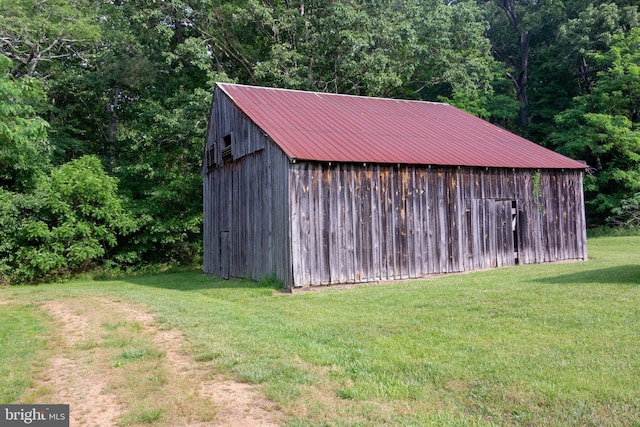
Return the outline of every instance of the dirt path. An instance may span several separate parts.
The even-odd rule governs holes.
[[[35,403],[64,403],[70,405],[70,425],[79,427],[92,426],[114,426],[125,421],[127,425],[216,426],[278,426],[279,416],[273,403],[265,399],[249,385],[212,376],[205,365],[197,362],[183,351],[183,338],[179,331],[160,329],[152,316],[141,307],[125,302],[96,297],[49,301],[43,304],[43,308],[53,317],[59,334],[48,367],[39,377],[30,394]],[[133,408],[137,396],[127,396],[129,377],[141,376],[133,381],[146,382],[146,369],[158,371],[148,378],[160,384],[155,399],[152,391],[145,404],[160,406],[156,413]],[[157,355],[135,370],[135,362],[115,357],[127,346],[140,345],[141,339],[146,339],[155,350],[138,353]],[[135,384],[135,393],[147,393],[148,386]],[[138,418],[132,416],[137,410]],[[162,416],[152,417],[160,412]]]

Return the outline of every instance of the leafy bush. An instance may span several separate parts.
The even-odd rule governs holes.
[[[612,209],[612,215],[608,219],[609,223],[616,227],[631,228],[640,228],[640,193],[636,193],[633,197],[622,200],[618,206]]]
[[[117,245],[118,237],[132,232],[135,228],[135,222],[124,209],[121,201],[117,195],[117,180],[106,174],[98,158],[91,156],[84,156],[54,169],[49,176],[39,179],[34,191],[26,194],[12,193],[1,189],[0,214],[0,241],[0,281],[18,283],[67,276],[72,273],[84,271],[108,257],[108,250]]]
[[[4,285],[9,283],[9,278],[14,260],[14,254],[17,250],[15,238],[20,222],[20,218],[17,200],[18,195],[5,190],[0,185],[0,285]]]

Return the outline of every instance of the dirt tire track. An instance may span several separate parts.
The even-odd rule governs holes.
[[[159,351],[165,353],[166,371],[181,378],[200,398],[206,400],[217,409],[215,418],[208,422],[193,422],[189,420],[173,425],[196,427],[205,426],[279,426],[279,417],[272,402],[264,398],[250,385],[211,376],[205,367],[183,351],[184,339],[179,331],[159,328],[152,315],[141,307],[125,301],[94,297],[49,301],[42,304],[43,309],[51,315],[58,327],[61,342],[49,360],[49,365],[38,380],[33,391],[37,403],[64,403],[70,405],[70,425],[79,427],[92,426],[116,426],[128,409],[111,388],[109,373],[112,367],[104,349],[98,345],[90,346],[85,351],[82,344],[101,340],[96,328],[105,321],[99,314],[107,312],[111,318],[139,323]]]
[[[70,426],[114,426],[126,407],[113,394],[109,393],[109,378],[105,373],[110,369],[105,363],[104,351],[98,347],[93,351],[84,351],[79,354],[73,350],[77,344],[89,338],[89,318],[80,312],[76,300],[46,302],[42,306],[56,321],[61,342],[49,360],[49,364],[36,387],[46,392],[35,401],[37,403],[70,404]]]

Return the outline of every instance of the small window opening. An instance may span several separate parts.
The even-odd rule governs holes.
[[[232,149],[232,134],[229,134],[223,137],[222,158],[224,163],[226,163],[233,160]]]
[[[206,148],[205,154],[207,171],[208,170],[210,170],[215,167],[215,145]]]

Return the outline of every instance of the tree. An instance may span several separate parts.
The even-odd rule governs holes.
[[[201,159],[213,82],[226,77],[216,72],[216,64],[206,40],[200,31],[202,15],[189,5],[179,1],[159,2],[136,0],[130,2],[107,2],[101,4],[100,15],[101,42],[89,53],[52,64],[47,86],[52,103],[50,118],[55,163],[61,164],[87,154],[99,156],[108,173],[119,178],[119,190],[127,199],[127,208],[136,218],[138,225],[136,232],[119,242],[117,258],[127,263],[193,261],[197,259],[201,242],[202,204]]]
[[[504,84],[503,66],[492,58],[490,40],[484,35],[488,24],[482,11],[473,1],[459,1],[455,2],[432,2],[425,8],[417,21],[416,26],[419,30],[421,51],[420,61],[409,87],[417,87],[422,99],[448,102],[478,116],[501,122],[507,117],[512,117],[515,112],[514,103],[508,100],[494,89]]]
[[[418,60],[417,33],[409,17],[416,12],[417,7],[412,1],[403,1],[395,4],[379,1],[365,3],[322,1],[306,3],[301,1],[285,2],[261,2],[250,0],[246,8],[238,10],[239,25],[255,38],[252,43],[262,55],[252,66],[254,81],[271,86],[376,96],[388,94],[410,78]]]
[[[625,6],[618,4],[623,2],[604,2],[599,4],[590,2],[584,9],[579,11],[576,17],[569,20],[559,27],[558,38],[562,48],[562,53],[567,59],[566,63],[574,75],[582,92],[587,93],[592,93],[596,73],[601,70],[594,60],[597,53],[602,53],[608,50],[614,36],[618,34],[622,34],[637,26],[640,18],[637,6]]]
[[[612,215],[607,218],[607,222],[613,226],[625,228],[640,228],[640,193],[637,193],[628,199],[623,199],[620,204],[612,209]]]
[[[552,136],[552,141],[559,151],[572,157],[585,160],[591,167],[591,174],[586,184],[588,214],[592,223],[603,224],[612,211],[620,206],[622,200],[630,198],[640,190],[640,137],[638,108],[640,104],[640,53],[637,48],[640,44],[640,28],[634,28],[627,34],[622,33],[614,36],[609,51],[603,54],[597,53],[589,55],[589,59],[602,70],[595,74],[590,93],[577,97],[574,101],[573,107],[559,114],[556,118],[558,129]]]
[[[359,1],[339,2],[324,0],[311,2],[297,1],[282,2],[249,0],[246,4],[234,2],[232,14],[216,13],[218,17],[229,17],[223,26],[232,29],[233,36],[211,37],[215,46],[226,45],[214,57],[243,58],[238,62],[248,72],[237,74],[224,68],[228,74],[240,77],[240,82],[281,87],[364,95],[418,97],[435,100],[440,96],[450,97],[466,93],[472,97],[479,93],[490,92],[494,63],[489,54],[489,42],[483,35],[485,24],[480,11],[472,1],[454,2],[407,0],[398,2],[376,1]],[[238,55],[232,55],[228,52],[242,52]]]
[[[630,120],[632,129],[636,131],[640,118],[640,52],[638,48],[640,44],[640,28],[634,28],[627,34],[621,33],[614,36],[609,50],[604,53],[595,53],[590,55],[595,63],[602,69],[597,75],[597,87],[591,89],[589,103],[592,109],[601,111],[613,116],[623,116]]]
[[[531,121],[527,129],[527,137],[551,148],[554,146],[548,137],[555,132],[554,116],[571,107],[573,98],[590,93],[596,81],[596,72],[604,70],[594,60],[594,54],[608,52],[613,35],[625,33],[638,24],[638,6],[624,6],[627,2],[619,1],[615,2],[599,1],[585,2],[574,0],[563,0],[564,19],[558,21],[554,33],[556,37],[546,39],[544,44],[537,44],[530,63],[530,73],[528,93],[529,101],[528,105]]]
[[[17,77],[26,76],[42,75],[43,63],[59,62],[71,57],[82,57],[87,50],[92,48],[99,40],[98,17],[91,2],[75,0],[54,0],[45,2],[33,0],[0,0],[0,26],[3,30],[0,36],[0,52],[13,61],[12,74]]]
[[[578,105],[558,115],[556,119],[558,130],[552,135],[552,140],[558,147],[558,151],[573,158],[584,160],[590,166],[589,173],[585,179],[586,203],[588,222],[593,225],[604,224],[606,219],[622,199],[626,198],[640,190],[640,134],[632,129],[632,124],[626,117],[587,112],[585,105]]]
[[[531,120],[528,91],[529,85],[531,52],[555,35],[557,27],[563,18],[563,6],[561,1],[557,0],[544,1],[538,0],[479,0],[479,4],[484,4],[490,24],[487,34],[491,41],[494,57],[506,65],[506,75],[513,84],[520,107],[518,114],[518,124],[521,135],[526,135],[528,126]]]
[[[32,78],[16,79],[10,74],[11,62],[5,56],[0,56],[0,187],[15,191],[22,191],[32,187],[38,174],[47,170],[49,163],[49,154],[50,150],[47,138],[48,123],[38,116],[38,112],[44,105],[46,95],[36,80]]]

